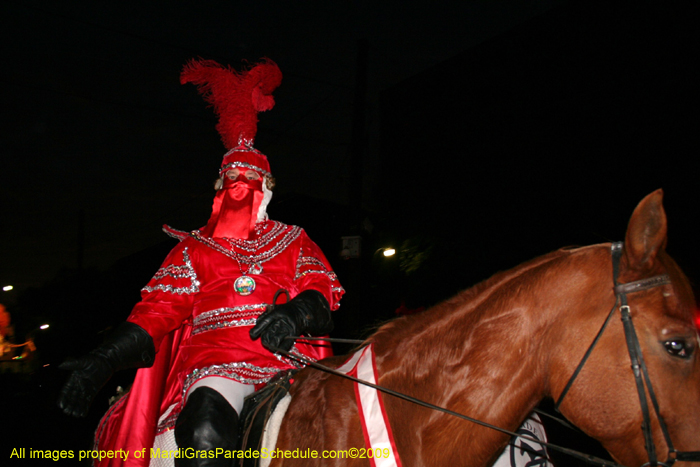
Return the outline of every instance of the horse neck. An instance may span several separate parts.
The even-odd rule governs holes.
[[[606,264],[609,270],[609,252],[600,246],[567,251],[560,250],[536,259],[494,277],[421,314],[402,318],[382,327],[374,337],[380,383],[395,389],[408,391],[411,395],[505,427],[516,428],[521,421],[548,392],[546,374],[551,351],[557,351],[548,343],[556,341],[557,328],[564,319],[563,315],[576,312],[571,304],[585,302],[582,296],[601,279],[598,270]],[[592,261],[596,266],[582,267]]]

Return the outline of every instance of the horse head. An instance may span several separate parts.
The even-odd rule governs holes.
[[[599,440],[617,461],[628,466],[646,465],[654,455],[662,462],[672,463],[675,458],[684,459],[688,456],[671,451],[700,451],[700,339],[694,322],[695,302],[689,281],[665,250],[667,239],[667,224],[662,202],[663,192],[659,190],[641,200],[630,219],[620,260],[617,282],[621,284],[641,283],[647,287],[626,287],[627,310],[632,331],[625,331],[623,321],[618,318],[625,313],[610,278],[589,290],[588,304],[577,308],[578,316],[569,315],[564,345],[569,347],[568,356],[556,360],[550,381],[552,395],[561,402],[560,411],[586,433]],[[630,332],[638,338],[638,347],[641,351],[641,362],[648,370],[646,377],[642,368],[637,368],[639,379],[635,379],[631,363],[633,357],[629,349]],[[605,302],[609,306],[617,299],[610,320],[583,366],[579,364],[605,319]],[[581,368],[565,399],[561,400],[565,386],[578,364]],[[650,414],[645,421],[642,406],[646,404]],[[645,423],[649,425],[646,440],[641,427]],[[609,255],[605,261],[610,269]]]

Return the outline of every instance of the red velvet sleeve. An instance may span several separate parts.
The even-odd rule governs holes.
[[[141,291],[142,300],[135,306],[127,320],[140,326],[152,336],[157,351],[165,335],[178,328],[192,313],[194,295],[200,290],[200,284],[194,265],[194,253],[191,249],[192,243],[183,241],[169,253],[162,265],[146,286]]]
[[[305,232],[301,233],[301,249],[297,260],[295,276],[294,280],[298,290],[302,291],[310,289],[316,290],[322,293],[326,298],[330,306],[331,310],[336,310],[339,306],[339,302],[345,291],[340,284],[337,277],[320,248],[307,236]]]

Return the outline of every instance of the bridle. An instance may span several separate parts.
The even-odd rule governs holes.
[[[642,429],[649,462],[641,466],[660,466],[669,467],[678,461],[700,462],[700,451],[679,451],[674,448],[666,423],[660,413],[658,402],[655,395],[633,323],[627,298],[627,294],[645,290],[671,283],[668,275],[664,274],[628,283],[619,283],[620,261],[622,254],[623,242],[615,242],[611,247],[613,270],[614,289],[616,297],[616,301],[606,320],[591,344],[557,400],[554,408],[558,410],[563,400],[598,342],[619,304],[619,308],[634,377],[643,417]],[[652,405],[669,451],[669,455],[665,462],[658,462],[651,426],[651,415],[647,399],[647,394]]]

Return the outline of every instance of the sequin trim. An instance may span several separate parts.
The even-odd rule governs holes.
[[[205,377],[212,376],[218,376],[230,379],[245,384],[260,384],[266,382],[281,369],[277,367],[261,367],[245,362],[233,362],[196,369],[186,377],[183,387],[182,400],[185,400],[185,396],[192,385],[197,381]]]
[[[156,436],[160,435],[166,431],[173,429],[176,423],[178,417],[181,411],[181,404],[173,404],[167,409],[165,414],[161,418],[158,424],[156,432]],[[178,410],[175,409],[178,408]]]
[[[227,378],[243,384],[258,384],[265,383],[269,380],[282,369],[278,367],[261,367],[245,362],[234,362],[232,363],[216,365],[193,370],[185,379],[183,387],[181,400],[184,401],[187,393],[192,385],[201,379],[210,376],[217,376]],[[180,410],[173,410],[173,412],[162,421],[158,426],[158,430],[159,434],[164,431],[173,427]],[[303,364],[278,354],[274,354],[279,361],[298,368],[304,368]],[[306,361],[317,361],[317,360],[300,352],[295,345],[290,351],[291,354],[302,358]]]
[[[147,285],[141,291],[152,292],[158,290],[165,292],[179,294],[193,294],[199,292],[200,282],[192,265],[191,260],[187,251],[188,247],[183,248],[183,255],[184,265],[177,266],[172,264],[158,270],[151,281],[159,281],[167,277],[175,279],[190,279],[190,285],[187,287],[176,287],[170,284],[157,284],[152,287]]]
[[[236,161],[227,164],[223,166],[220,170],[220,174],[222,175],[228,170],[235,167],[242,167],[248,169],[254,170],[258,172],[264,176],[271,176],[271,174],[263,169],[254,165],[244,162]]]
[[[258,155],[265,159],[267,157],[259,151],[252,147],[254,141],[241,138],[238,143],[238,146],[231,149],[223,156],[224,161],[229,155],[238,152],[250,152]],[[225,164],[219,171],[220,176],[225,173],[226,170],[231,167],[240,166],[259,171],[261,174],[270,176],[272,175],[268,172],[251,164],[237,161],[233,161],[233,162]]]
[[[273,224],[270,231],[262,234],[260,238],[256,240],[251,240],[231,239],[230,242],[246,253],[240,254],[224,247],[219,244],[211,238],[202,236],[198,231],[193,231],[190,235],[198,241],[223,254],[236,260],[241,264],[251,265],[263,263],[270,260],[285,250],[298,238],[302,231],[301,227],[295,226],[290,226],[274,221],[269,221]],[[269,248],[257,254],[253,254],[259,250],[267,247]]]
[[[118,408],[125,403],[127,399],[126,395],[121,397],[110,406],[105,414],[100,421],[100,422],[94,436],[94,446],[97,448],[100,444],[104,431],[109,423],[109,419]],[[93,463],[94,467],[98,464],[96,459]]]
[[[176,229],[165,224],[162,228],[163,232],[165,232],[169,237],[174,238],[180,241],[182,241],[183,240],[189,236],[189,232]]]
[[[249,253],[254,253],[258,250],[267,246],[271,243],[278,237],[287,231],[292,232],[296,229],[300,231],[300,227],[296,226],[289,226],[280,222],[274,221],[270,221],[263,224],[258,238],[253,240],[240,239],[234,238],[228,239],[229,243],[238,248]],[[258,229],[258,225],[256,225],[256,230]]]
[[[193,323],[192,334],[194,335],[213,330],[229,327],[235,327],[256,325],[257,319],[267,308],[267,304],[263,303],[261,304],[256,304],[233,307],[226,307],[213,310],[202,313],[193,319]]]
[[[274,353],[275,357],[280,361],[287,364],[299,369],[305,366],[301,361],[307,361],[316,362],[317,360],[309,356],[302,353],[297,349],[295,344],[289,352],[289,353],[293,355],[301,358],[302,360],[291,359],[287,357],[280,354]]]
[[[302,256],[301,253],[297,261],[296,272],[294,280],[296,280],[308,274],[326,274],[332,282],[336,282],[338,280],[337,276],[333,271],[329,271],[325,264],[318,258],[310,256]]]

